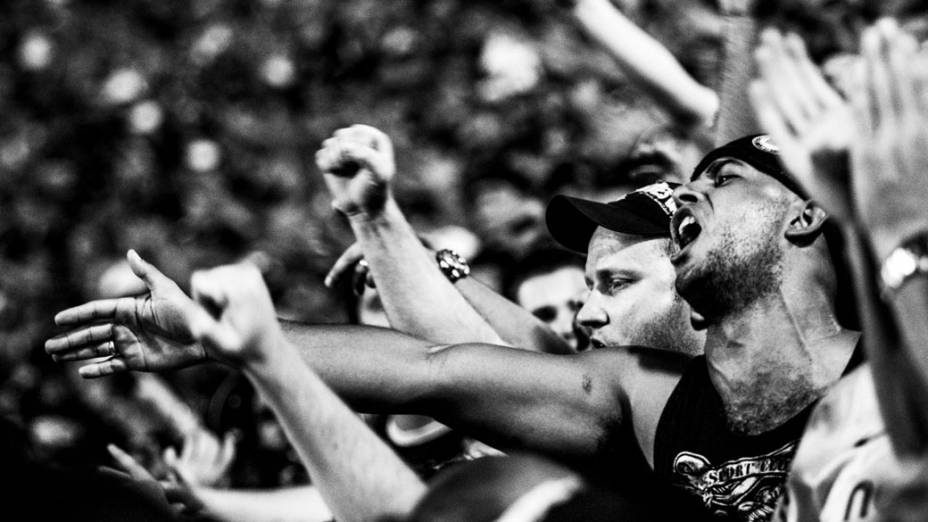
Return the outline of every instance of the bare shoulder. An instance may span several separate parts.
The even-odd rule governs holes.
[[[691,358],[678,353],[644,347],[626,346],[595,350],[582,355],[588,359],[587,365],[599,368],[600,372],[608,373],[628,393],[633,393],[639,390],[646,391],[651,385],[660,385],[670,381],[675,384],[679,379]]]

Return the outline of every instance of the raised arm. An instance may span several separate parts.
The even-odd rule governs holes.
[[[924,319],[928,313],[928,294],[923,274],[915,273],[897,291],[880,293],[880,269],[894,250],[928,231],[928,217],[921,202],[928,196],[924,177],[928,166],[928,142],[925,80],[907,71],[919,71],[915,40],[900,33],[890,21],[867,31],[862,43],[863,55],[849,105],[825,81],[820,71],[812,64],[799,37],[766,31],[756,55],[761,77],[750,90],[758,118],[781,148],[781,159],[814,199],[818,200],[843,227],[848,238],[848,255],[855,270],[853,281],[864,339],[882,412],[894,447],[902,454],[921,453],[927,441],[922,439],[928,430],[928,402],[926,396],[928,377],[928,328]]]
[[[715,123],[715,145],[721,145],[741,137],[759,132],[759,126],[752,112],[748,89],[755,72],[753,56],[758,37],[758,28],[756,20],[751,15],[753,0],[722,0],[720,3],[724,20],[724,36],[722,70],[718,89],[719,95],[719,109]]]
[[[452,284],[438,268],[433,254],[421,244],[393,197],[390,184],[395,169],[391,142],[385,134],[369,126],[357,125],[336,131],[317,154],[317,165],[324,174],[336,207],[349,218],[359,246],[340,259],[329,278],[329,283],[340,271],[352,268],[361,254],[369,266],[391,325],[400,330],[422,338],[444,343],[481,342],[496,344],[510,344],[524,348],[555,353],[569,353],[571,349],[530,313],[473,281],[465,279]]]
[[[278,322],[267,290],[257,269],[251,265],[230,265],[194,274],[191,285],[194,296],[205,308],[196,309],[187,317],[190,331],[210,352],[241,368],[276,414],[327,504],[339,520],[371,520],[386,516],[393,517],[406,515],[426,490],[421,481],[381,439],[368,428],[300,358],[300,354],[285,338]],[[205,310],[213,310],[215,318]]]
[[[369,126],[356,125],[336,131],[316,154],[316,162],[333,197],[333,207],[347,216],[376,283],[386,313],[395,328],[435,342],[478,342],[503,343],[499,337],[454,288],[439,270],[398,207],[392,195],[391,181],[395,171],[392,144],[385,134]]]
[[[851,184],[856,217],[869,248],[872,262],[865,265],[878,267],[870,275],[872,295],[869,319],[878,323],[864,329],[865,340],[872,335],[868,329],[878,333],[867,346],[881,411],[896,452],[904,456],[923,456],[928,445],[928,329],[925,319],[928,315],[928,216],[924,204],[928,191],[928,79],[924,72],[928,61],[913,37],[902,32],[893,20],[884,20],[865,32],[861,44],[864,65],[851,95],[857,133],[851,149],[852,167]]]
[[[573,348],[545,324],[524,308],[514,303],[475,279],[468,277],[464,277],[454,282],[453,286],[506,344],[532,351],[557,354],[574,353]],[[364,257],[359,242],[349,247],[335,263],[326,278],[326,283],[329,287],[339,278],[346,277]],[[403,269],[401,264],[396,270]],[[435,255],[429,251],[430,257]]]
[[[669,112],[682,127],[687,128],[694,126],[711,126],[719,107],[719,98],[713,90],[700,84],[687,73],[673,55],[659,42],[628,19],[608,0],[578,0],[572,10],[573,15],[585,32],[605,48],[616,61],[626,75],[634,81],[662,107]]]

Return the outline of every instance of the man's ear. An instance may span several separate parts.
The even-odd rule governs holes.
[[[828,218],[827,212],[813,200],[805,200],[800,205],[797,213],[791,220],[784,236],[790,241],[796,244],[803,246],[809,245],[822,234],[824,224]]]

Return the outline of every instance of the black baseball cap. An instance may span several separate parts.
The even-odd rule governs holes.
[[[709,152],[696,166],[691,177],[692,181],[718,159],[727,158],[737,159],[776,179],[793,192],[803,198],[808,198],[808,194],[791,174],[786,170],[779,157],[779,149],[767,134],[755,134],[736,139]]]
[[[809,199],[808,193],[790,172],[783,165],[779,155],[779,149],[767,134],[755,134],[736,139],[709,152],[694,169],[691,180],[703,173],[714,161],[725,158],[732,158],[745,162],[765,174],[777,180],[790,190],[804,199]],[[847,259],[845,237],[835,221],[829,218],[823,227],[823,234],[830,253],[836,276],[836,309],[839,322],[845,327],[859,329],[860,322],[855,308],[851,268]]]
[[[557,194],[548,204],[546,214],[546,224],[551,235],[558,243],[571,250],[585,254],[590,240],[596,228],[600,226],[613,231],[651,238],[670,237],[670,219],[677,207],[673,197],[674,190],[679,184],[667,182],[658,182],[635,190],[615,201],[605,203]]]

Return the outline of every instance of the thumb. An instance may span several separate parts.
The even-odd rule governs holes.
[[[133,273],[143,281],[150,290],[163,283],[170,280],[151,264],[141,258],[141,257],[134,249],[130,249],[127,254],[127,261]]]

